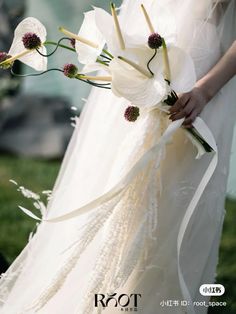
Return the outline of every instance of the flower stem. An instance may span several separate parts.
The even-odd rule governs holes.
[[[151,71],[150,66],[150,64],[155,57],[157,53],[157,49],[155,49],[155,53],[154,54],[148,62],[147,65],[147,67],[152,76],[155,74]]]
[[[115,4],[113,3],[111,3],[111,12],[114,19],[114,22],[117,35],[119,41],[120,47],[123,50],[125,50],[125,44],[122,34],[120,26],[117,15],[115,8]]]
[[[108,66],[108,64],[106,62],[99,59],[97,59],[96,62],[102,64],[106,66]]]
[[[121,56],[118,56],[118,60],[119,59],[133,67],[134,69],[138,71],[142,74],[148,78],[152,78],[153,76],[150,72],[140,66],[134,62],[128,59]]]
[[[60,42],[66,39],[66,40],[70,40],[70,38],[64,37],[62,38],[56,43],[56,47],[55,48],[51,53],[47,54],[43,54],[43,53],[39,51],[40,50],[36,48],[36,50],[41,56],[45,57],[49,57],[51,56],[56,52],[60,45]],[[75,51],[74,48],[73,51]]]
[[[62,48],[67,49],[71,51],[75,52],[75,49],[65,45],[59,44],[53,41],[47,41],[43,43],[45,44],[43,45],[51,45],[58,46]]]
[[[196,138],[204,148],[206,152],[212,152],[213,150],[211,146],[207,143],[197,131],[194,127],[190,128],[185,129]]]
[[[109,52],[105,49],[103,49],[102,52],[104,52],[106,54],[112,59],[115,57]]]
[[[141,4],[141,8],[143,12],[145,18],[148,26],[151,33],[155,33],[155,30],[152,23],[150,18],[146,10],[146,9],[143,4]]]
[[[207,143],[197,131],[194,127],[190,127],[192,128],[185,128],[185,130],[195,137],[197,141],[201,144],[206,152],[212,152],[213,150],[211,146]],[[168,98],[164,101],[167,105],[172,106],[173,106],[178,99],[178,97],[176,93],[172,90],[170,95],[168,95]]]
[[[107,89],[111,89],[111,84],[109,83],[96,83],[92,81],[88,80],[85,79],[85,80],[79,77],[74,77],[80,81],[84,82],[92,86],[94,86],[100,88]]]
[[[18,74],[13,71],[13,69],[11,69],[11,74],[16,77],[27,77],[36,76],[40,76],[44,74],[52,71],[56,71],[63,72],[61,69],[55,68],[51,68],[53,69],[49,69],[45,71],[38,73],[21,74]]]
[[[78,36],[78,35],[71,32],[62,27],[59,27],[59,31],[60,31],[66,35],[77,40],[78,41],[83,43],[89,46],[94,48],[98,48],[98,44],[95,43],[80,36]]]

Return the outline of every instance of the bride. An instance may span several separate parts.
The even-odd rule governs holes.
[[[7,314],[39,313],[46,314],[82,313],[117,313],[123,311],[136,311],[143,314],[170,313],[206,313],[209,296],[200,295],[199,289],[201,285],[215,282],[219,244],[225,212],[224,203],[232,137],[236,114],[234,80],[230,80],[236,73],[235,15],[236,9],[236,0],[221,1],[205,0],[199,1],[159,0],[175,14],[177,23],[178,45],[190,53],[194,61],[198,79],[196,86],[190,91],[181,95],[167,116],[157,110],[153,110],[142,116],[134,123],[127,122],[122,115],[128,103],[125,99],[116,97],[111,92],[93,88],[78,121],[68,148],[47,209],[46,218],[38,225],[37,232],[0,280],[0,313]],[[210,153],[196,159],[196,150],[186,136],[185,128],[178,128],[160,153],[145,160],[146,153],[160,141],[168,125],[184,118],[184,127],[189,128],[199,114],[212,132],[217,145],[218,163],[214,173],[190,215],[189,210],[199,188],[200,183],[215,155]],[[124,0],[119,17],[125,28],[140,27],[136,10],[143,2],[150,13],[156,0]],[[141,159],[143,163],[121,188],[113,190]]]

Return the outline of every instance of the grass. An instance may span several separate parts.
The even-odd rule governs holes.
[[[16,205],[21,204],[26,207],[32,208],[32,203],[25,198],[17,191],[16,186],[9,182],[9,179],[13,179],[21,185],[29,188],[35,192],[40,192],[44,190],[52,189],[56,177],[60,166],[60,161],[48,161],[34,160],[23,158],[18,158],[10,156],[1,156],[0,159],[0,249],[10,264],[20,252],[27,242],[30,232],[32,232],[35,226],[35,222],[18,209]],[[236,313],[236,253],[235,218],[236,200],[226,199],[226,208],[227,212],[224,224],[222,240],[221,241],[219,261],[217,272],[217,283],[224,284],[226,291],[222,297],[213,298],[212,301],[227,302],[227,307],[215,307],[209,309],[209,313],[231,314]]]
[[[25,215],[18,207],[19,204],[27,208],[32,208],[32,202],[23,197],[21,193],[17,191],[17,187],[8,180],[13,179],[20,185],[22,185],[38,193],[44,190],[52,189],[60,165],[60,161],[48,161],[32,160],[24,158],[17,158],[9,156],[2,156],[0,159],[0,252],[3,253],[9,263],[11,263],[20,252],[28,240],[30,232],[33,231],[36,224],[34,220]]]

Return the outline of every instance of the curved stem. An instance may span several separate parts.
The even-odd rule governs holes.
[[[157,53],[157,49],[155,49],[155,53],[154,54],[147,64],[147,67],[149,71],[151,74],[152,75],[153,75],[155,74],[151,71],[150,66],[151,61],[154,59]]]
[[[110,83],[101,84],[93,82],[89,80],[85,80],[78,77],[75,78],[78,79],[78,80],[86,83],[92,86],[105,89],[111,89],[111,87]]]
[[[11,74],[16,77],[23,77],[36,76],[40,76],[46,73],[53,71],[58,71],[63,72],[63,70],[56,68],[49,69],[45,71],[38,73],[22,74],[15,73],[13,70],[13,68],[11,68]]]
[[[53,41],[47,41],[43,43],[45,44],[43,45],[52,45],[57,46],[57,45],[62,48],[75,52],[77,51],[75,49],[65,45],[59,44]],[[70,38],[66,38],[66,37],[64,38],[70,40]]]
[[[36,50],[41,56],[45,57],[49,57],[53,55],[57,50],[59,48],[60,44],[63,40],[70,40],[70,38],[64,37],[62,37],[56,44],[56,46],[54,50],[50,53],[49,54],[45,54],[41,53],[37,48]]]

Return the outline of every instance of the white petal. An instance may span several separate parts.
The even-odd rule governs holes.
[[[47,70],[47,57],[44,57],[39,54],[36,50],[33,50],[33,51],[23,57],[19,58],[20,61],[31,67],[37,71],[43,71]],[[44,54],[48,53],[47,52],[45,47],[43,46],[39,48],[39,51]]]
[[[171,86],[176,92],[181,93],[187,92],[191,90],[194,86],[196,82],[196,74],[194,64],[192,58],[186,53],[181,49],[173,46],[168,51],[171,73]]]
[[[100,55],[105,44],[105,40],[103,36],[99,30],[95,22],[95,12],[93,9],[92,11],[86,12],[84,15],[84,19],[78,35],[87,39],[97,44],[99,48],[94,48],[87,45],[78,41],[76,41],[76,47],[75,47],[78,54],[78,58],[79,62],[83,64],[94,63],[99,55]]]
[[[160,77],[148,78],[129,65],[118,59],[114,58],[110,64],[110,68],[112,75],[112,91],[118,96],[123,97],[130,101],[133,104],[139,106],[153,106],[162,101],[166,94],[166,84],[163,78],[161,79]]]
[[[94,8],[95,12],[95,18],[96,24],[100,31],[103,35],[107,44],[109,52],[116,56],[121,54],[121,51],[117,35],[115,30],[113,16],[108,13],[104,10],[100,8]],[[125,35],[123,31],[122,29],[122,34]],[[125,43],[127,42],[125,39]]]
[[[174,14],[168,9],[168,3],[160,4],[160,1],[153,0],[145,1],[141,0],[137,0],[129,6],[132,6],[127,15],[123,15],[121,19],[122,24],[124,29],[127,34],[133,40],[128,43],[135,42],[141,44],[147,43],[150,32],[149,28],[146,22],[145,18],[141,9],[141,4],[145,3],[144,4],[147,12],[149,16],[155,31],[165,38],[166,42],[175,42],[176,34],[176,23]],[[138,21],[135,24],[134,21]]]
[[[108,73],[110,73],[109,67],[105,65],[98,63],[92,63],[90,64],[86,64],[80,72],[80,73],[85,74],[98,71],[103,70],[107,72]]]
[[[13,41],[9,51],[9,55],[14,56],[26,50],[24,46],[22,41],[22,37],[28,32],[32,32],[38,35],[41,40],[42,44],[46,39],[46,30],[44,26],[41,22],[36,19],[32,17],[30,17],[23,20],[23,21],[19,23],[15,30],[14,35]],[[46,70],[47,66],[47,58],[45,57],[40,56],[36,51],[33,51],[21,58],[19,58],[20,61],[35,69],[36,70],[40,71],[42,70]],[[46,54],[46,49],[43,45],[39,50],[45,54]]]
[[[100,8],[95,7],[94,9],[95,15],[95,21],[98,28],[103,35],[107,43],[111,40],[112,34],[114,30],[113,19],[113,18],[109,13],[104,10]]]
[[[28,17],[18,24],[18,25],[15,30],[14,35],[13,41],[9,51],[9,54],[13,56],[25,50],[26,50],[23,44],[22,39],[22,38],[26,33],[31,32],[35,33],[40,38],[42,43],[45,42],[46,38],[46,33],[47,35],[46,29],[42,23],[38,20],[37,19],[32,17]]]

